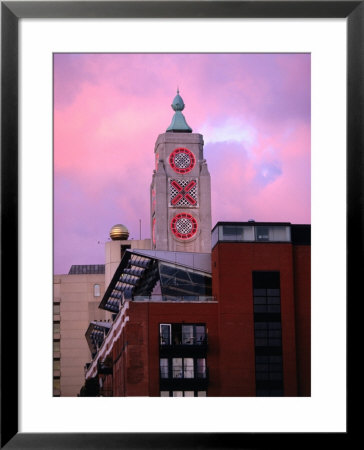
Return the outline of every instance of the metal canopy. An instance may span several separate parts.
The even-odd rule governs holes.
[[[151,297],[155,293],[154,288],[158,285],[161,289],[159,299],[183,298],[185,300],[195,300],[199,297],[211,297],[211,255],[202,253],[174,252],[146,250],[131,250],[127,249],[100,303],[99,307],[114,313],[118,312],[125,299]]]
[[[86,338],[92,357],[96,354],[109,330],[111,327],[112,323],[108,322],[100,321],[92,321],[89,326],[85,334]]]

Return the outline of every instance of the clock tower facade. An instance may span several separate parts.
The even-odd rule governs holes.
[[[210,175],[203,154],[203,138],[201,134],[193,133],[191,128],[187,124],[182,112],[185,105],[177,90],[177,94],[173,101],[172,107],[175,112],[171,124],[164,134],[159,135],[155,145],[155,166],[151,186],[151,218],[152,248],[158,250],[206,253],[211,253],[211,192]]]

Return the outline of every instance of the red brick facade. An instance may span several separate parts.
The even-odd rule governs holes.
[[[284,396],[311,396],[310,365],[310,245],[296,245],[289,242],[218,242],[213,249],[211,258],[212,272],[212,294],[215,301],[158,301],[129,301],[125,305],[104,343],[104,356],[112,359],[112,374],[102,375],[103,381],[101,395],[128,396],[159,396],[162,389],[160,385],[160,361],[162,349],[160,345],[160,324],[205,324],[208,341],[205,355],[208,375],[206,392],[208,396],[257,396],[255,324],[255,314],[253,298],[253,272],[275,272],[279,278],[279,288],[281,340],[280,346],[282,365],[280,370],[283,378],[282,391]]]
[[[281,287],[281,310],[284,396],[310,396],[310,246],[304,245],[296,246],[289,243],[233,243],[219,242],[212,251],[212,268],[213,294],[218,299],[219,317],[220,391],[221,396],[255,396],[255,388],[254,321],[252,275],[253,271],[279,271]]]

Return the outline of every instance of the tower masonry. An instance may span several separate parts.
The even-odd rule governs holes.
[[[151,214],[152,248],[158,250],[209,253],[211,252],[211,189],[210,176],[206,161],[203,154],[203,135],[196,133],[192,133],[192,129],[188,126],[182,112],[185,106],[178,90],[171,107],[175,112],[171,123],[166,132],[158,136],[155,146],[155,168],[152,179],[151,188]]]

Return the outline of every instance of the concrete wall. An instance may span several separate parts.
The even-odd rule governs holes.
[[[54,335],[54,339],[59,340],[59,352],[54,352],[54,358],[60,359],[60,369],[55,375],[60,375],[60,388],[54,390],[54,395],[69,396],[77,396],[84,382],[84,366],[86,362],[90,361],[91,355],[85,337],[85,333],[91,321],[96,320],[106,320],[111,319],[111,315],[106,311],[97,308],[105,291],[104,274],[90,274],[88,275],[54,275],[54,303],[59,306],[59,314],[54,314],[54,321],[60,322],[60,332]],[[94,297],[94,284],[100,284],[100,296]]]

